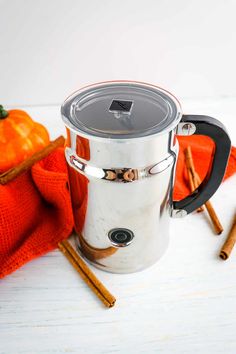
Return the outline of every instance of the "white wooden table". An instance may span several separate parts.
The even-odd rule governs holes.
[[[171,237],[169,249],[158,264],[142,272],[129,275],[110,274],[94,269],[97,275],[117,298],[117,302],[114,308],[107,310],[87,287],[61,253],[57,250],[29,263],[13,274],[0,281],[0,354],[22,353],[26,354],[75,353],[155,353],[215,353],[236,354],[236,250],[226,263],[218,258],[219,250],[224,241],[236,208],[236,175],[225,182],[212,199],[215,207],[225,228],[224,234],[216,237],[212,231],[205,213],[191,215],[183,219],[172,219],[171,224]],[[235,146],[236,142],[236,98],[222,98],[216,101],[207,99],[197,100],[186,99],[182,100],[185,113],[207,114],[220,119],[227,127]],[[46,107],[24,107],[34,118],[47,126],[53,138],[64,132],[63,124],[60,119],[59,105]]]

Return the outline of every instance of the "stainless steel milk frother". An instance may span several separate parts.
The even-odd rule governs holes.
[[[112,81],[88,86],[76,92],[66,99],[61,109],[62,117],[67,129],[67,145],[65,151],[68,167],[71,196],[75,226],[78,236],[79,249],[86,258],[96,266],[109,272],[126,273],[141,270],[153,264],[161,257],[168,245],[169,218],[185,216],[195,210],[210,198],[217,189],[223,178],[230,150],[230,140],[224,126],[217,120],[206,116],[194,115],[183,115],[179,101],[167,91],[153,85],[138,82],[120,81]],[[180,201],[173,201],[172,196],[175,168],[178,155],[178,142],[175,135],[191,135],[194,134],[207,135],[215,141],[215,152],[210,170],[205,179],[195,192]]]

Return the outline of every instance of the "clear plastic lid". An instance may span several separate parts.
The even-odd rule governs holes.
[[[118,139],[143,137],[171,130],[177,125],[181,117],[181,110],[179,102],[169,92],[154,86],[142,83],[122,81],[114,81],[90,86],[76,92],[65,101],[62,107],[62,113],[63,119],[66,125],[71,128],[86,135],[90,135],[105,138],[114,138]]]

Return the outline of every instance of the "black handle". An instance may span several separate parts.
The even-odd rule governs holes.
[[[192,194],[179,201],[173,201],[173,211],[176,216],[181,215],[188,214],[200,207],[215,193],[223,179],[227,165],[231,147],[231,141],[223,124],[214,118],[202,115],[183,115],[182,120],[181,118],[182,127],[188,129],[187,123],[191,123],[188,125],[193,129],[197,128],[193,134],[210,136],[215,143],[215,151],[211,166],[211,167],[202,183],[199,186]],[[182,126],[185,122],[186,126]]]

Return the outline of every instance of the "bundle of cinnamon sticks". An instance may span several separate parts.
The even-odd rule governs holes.
[[[201,183],[200,177],[199,176],[195,169],[190,145],[185,150],[185,159],[189,184],[191,192],[195,191]],[[224,260],[228,259],[229,256],[236,242],[236,215],[235,215],[232,227],[226,240],[220,252],[219,257]],[[223,232],[223,228],[211,202],[207,201],[204,205],[197,209],[198,213],[204,211],[204,206],[205,206],[213,225],[215,231],[218,235]]]

